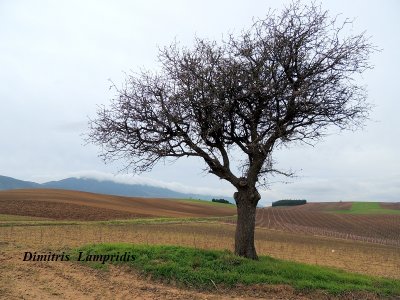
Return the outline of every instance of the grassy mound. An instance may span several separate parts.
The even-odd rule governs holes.
[[[331,268],[302,264],[275,259],[265,256],[260,257],[260,261],[254,261],[236,256],[227,251],[204,250],[174,246],[156,246],[121,244],[96,244],[86,246],[76,249],[74,256],[81,252],[81,257],[87,257],[87,255],[105,255],[129,253],[134,259],[127,262],[111,262],[115,264],[127,264],[144,274],[150,275],[154,278],[170,282],[171,281],[191,287],[200,288],[211,288],[215,285],[233,286],[237,284],[286,284],[303,291],[323,290],[336,295],[349,292],[365,291],[383,295],[400,295],[400,281],[391,279],[377,278],[369,276],[354,274]],[[93,267],[106,268],[109,262],[89,262]]]

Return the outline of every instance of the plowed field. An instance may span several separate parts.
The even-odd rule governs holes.
[[[394,214],[389,215],[381,214],[337,214],[331,211],[350,209],[352,203],[313,203],[301,206],[285,207],[274,207],[258,209],[257,216],[256,226],[272,229],[295,233],[308,234],[356,240],[374,243],[393,245],[400,246],[400,214]],[[388,208],[392,205],[388,204]],[[392,206],[397,207],[393,204]]]
[[[214,204],[209,202],[175,200],[171,199],[139,198],[104,195],[82,192],[61,190],[39,189],[28,189],[22,190],[0,191],[0,214],[29,216],[36,217],[41,217],[58,220],[101,220],[124,219],[138,217],[195,217],[228,216],[236,214],[236,210],[234,206]]]

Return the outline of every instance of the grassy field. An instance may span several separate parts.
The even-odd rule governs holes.
[[[4,214],[0,214],[0,227],[2,222],[5,224],[9,224],[12,222],[22,222],[29,221],[27,222],[34,221],[43,221],[50,220],[47,218],[35,217],[14,215]]]
[[[205,250],[184,247],[170,246],[156,246],[121,244],[95,244],[78,248],[76,252],[84,253],[81,258],[101,254],[113,255],[125,253],[129,253],[135,259],[127,262],[110,262],[117,264],[127,264],[139,271],[150,274],[153,278],[176,282],[185,286],[199,288],[211,288],[216,285],[234,286],[238,284],[288,284],[298,290],[323,290],[336,295],[358,291],[373,292],[380,295],[400,295],[400,280],[385,279],[362,275],[349,273],[335,269],[285,261],[265,256],[261,256],[258,261],[238,257],[227,251]],[[94,262],[88,263],[98,268],[106,267],[107,262],[105,256],[102,262]],[[75,260],[78,255],[75,253]]]
[[[215,217],[197,217],[175,218],[166,218],[162,217],[156,218],[137,218],[116,220],[96,221],[55,221],[50,219],[35,217],[0,214],[0,227],[31,226],[49,226],[72,225],[89,225],[93,226],[98,225],[123,225],[146,224],[152,225],[157,224],[174,224],[191,223],[195,222],[200,223],[217,221],[222,222],[235,222],[237,216]]]
[[[396,214],[400,215],[400,210],[396,209],[388,209],[384,208],[377,202],[353,202],[350,209],[346,210],[332,210],[331,212],[335,213],[346,214],[387,214],[391,215],[392,214]]]
[[[136,244],[155,245],[153,244],[176,245],[206,249],[233,250],[234,243],[235,226],[219,222],[215,219],[209,220],[176,222],[172,220],[155,220],[151,221],[146,219],[142,224],[139,220],[131,223],[123,223],[111,224],[95,223],[44,225],[28,226],[24,225],[0,227],[0,241],[16,249],[53,249],[74,248],[85,244],[100,243],[116,243],[120,242]],[[335,267],[353,272],[400,279],[400,252],[398,247],[392,246],[366,243],[350,240],[346,240],[301,234],[263,228],[256,228],[256,247],[259,254],[271,256],[275,258],[318,265]]]

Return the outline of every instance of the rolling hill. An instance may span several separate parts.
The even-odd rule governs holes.
[[[42,189],[57,189],[77,191],[120,196],[137,197],[174,198],[190,198],[206,200],[210,200],[213,198],[224,198],[234,203],[233,199],[230,197],[226,197],[194,194],[177,192],[166,188],[140,184],[130,184],[120,183],[109,180],[100,180],[89,178],[68,178],[57,181],[48,182],[41,184],[33,182],[24,181],[4,176],[0,176],[0,190],[27,189],[37,188]]]
[[[215,203],[203,201],[196,201],[173,199],[147,198],[114,196],[74,191],[55,189],[17,189],[15,190],[0,191],[0,214],[25,216],[45,218],[57,220],[106,220],[155,217],[197,217],[230,216],[236,214],[236,207],[232,205]]]

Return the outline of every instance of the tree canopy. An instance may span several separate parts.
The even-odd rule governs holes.
[[[279,145],[288,145],[294,141],[312,143],[322,137],[331,125],[343,129],[352,129],[361,126],[370,109],[364,87],[359,84],[354,76],[370,68],[369,55],[374,49],[365,33],[353,35],[348,32],[349,21],[338,22],[319,6],[313,4],[304,6],[299,2],[295,2],[280,12],[270,11],[264,19],[254,21],[251,27],[238,35],[230,35],[220,43],[196,37],[193,47],[187,48],[175,43],[159,51],[160,72],[145,71],[127,76],[125,84],[120,88],[116,88],[118,94],[109,107],[100,107],[96,118],[90,121],[90,141],[103,147],[102,155],[105,160],[126,159],[128,168],[135,172],[149,171],[158,161],[166,158],[197,157],[203,159],[209,172],[231,183],[239,191],[234,195],[238,208],[238,225],[255,216],[245,214],[241,221],[241,207],[255,208],[260,198],[256,186],[265,175],[282,172],[273,167],[272,153]],[[232,156],[240,152],[243,163],[238,171],[232,168]],[[241,250],[236,247],[237,254],[248,256],[253,249]],[[244,235],[254,234],[254,229]]]

